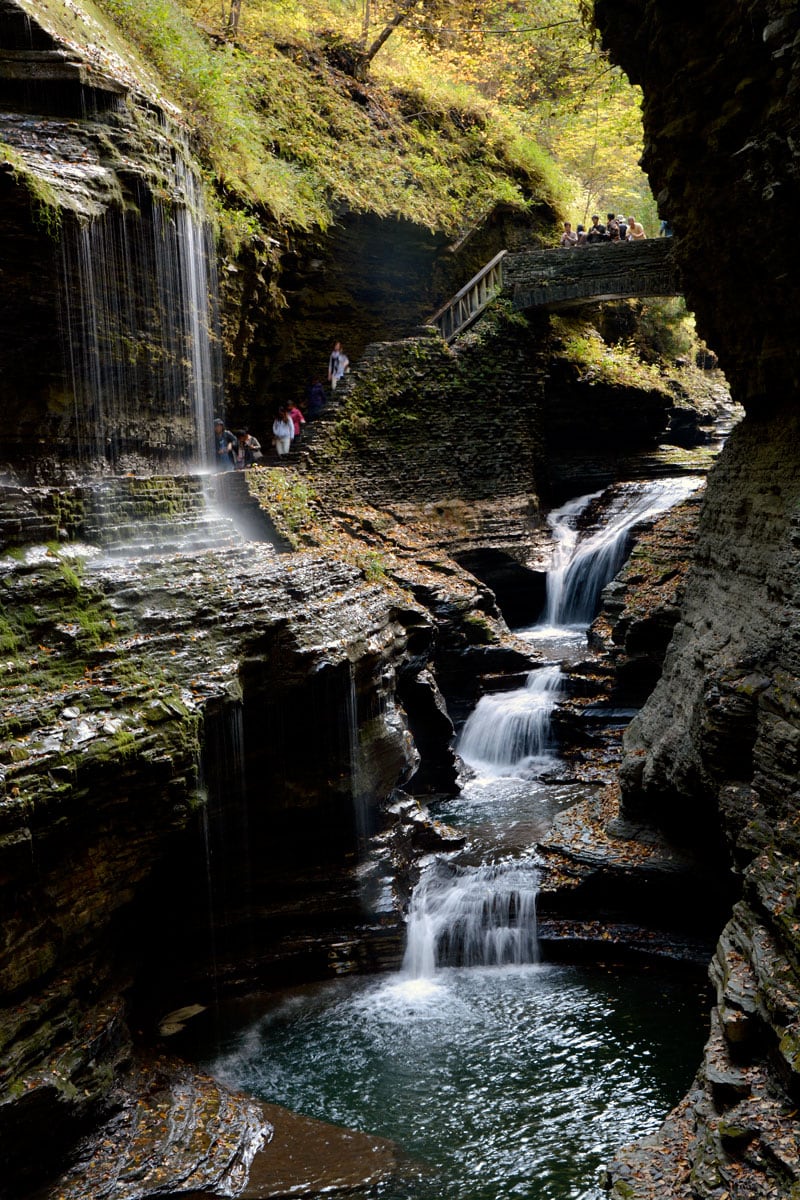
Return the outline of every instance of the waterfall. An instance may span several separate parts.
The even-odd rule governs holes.
[[[537,876],[534,867],[523,864],[485,865],[456,874],[447,874],[443,865],[436,863],[425,872],[414,891],[409,911],[403,973],[415,979],[432,977],[437,968],[445,966],[476,967],[532,964],[539,961],[536,921]]]
[[[588,626],[597,614],[602,590],[619,571],[628,554],[630,533],[635,525],[654,518],[684,499],[700,486],[701,481],[690,476],[627,485],[614,495],[603,519],[603,525],[582,537],[576,520],[601,492],[574,499],[551,513],[548,519],[554,540],[553,562],[547,576],[547,601],[542,624],[548,627]]]
[[[557,700],[563,676],[557,665],[531,671],[524,688],[508,692],[483,696],[465,723],[457,747],[458,754],[472,768],[482,773],[494,776],[514,775],[550,760],[551,741],[550,718]]]
[[[75,456],[88,463],[106,460],[114,470],[129,470],[155,457],[171,464],[202,466],[209,463],[213,409],[219,402],[222,376],[217,314],[217,282],[212,231],[204,210],[202,186],[185,161],[176,153],[168,186],[169,200],[155,199],[142,189],[138,209],[112,209],[86,223],[70,223],[62,238],[62,261],[65,285],[62,303],[62,332],[75,409],[64,421],[71,422]]]

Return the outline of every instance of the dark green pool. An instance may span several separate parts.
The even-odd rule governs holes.
[[[441,970],[433,980],[410,981],[399,977],[337,981],[282,996],[252,1026],[230,1033],[210,1069],[228,1083],[300,1112],[395,1139],[420,1169],[378,1194],[398,1200],[587,1200],[598,1195],[598,1170],[620,1145],[654,1130],[691,1082],[705,1036],[701,979],[649,970],[544,966]]]

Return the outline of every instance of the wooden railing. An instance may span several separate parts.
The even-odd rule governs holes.
[[[449,301],[425,323],[437,326],[444,340],[449,343],[461,332],[469,326],[501,290],[503,285],[503,260],[508,251],[502,250],[489,262]]]

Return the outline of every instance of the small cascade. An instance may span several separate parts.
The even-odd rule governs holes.
[[[173,465],[204,467],[209,463],[213,408],[220,402],[222,373],[217,314],[217,283],[212,231],[205,213],[201,185],[183,158],[175,154],[167,202],[142,193],[138,210],[109,210],[87,223],[72,223],[63,234],[62,259],[65,284],[62,306],[62,333],[74,400],[72,433],[75,455],[85,463],[104,461],[114,470],[130,470],[156,458]]]
[[[430,979],[438,968],[449,966],[468,967],[536,964],[539,960],[536,920],[537,875],[534,867],[524,864],[488,864],[456,874],[449,874],[443,864],[435,863],[423,876],[413,893],[409,911],[403,973],[415,979]]]
[[[207,547],[235,546],[239,540],[234,523],[208,504],[205,485],[207,477],[184,474],[179,476],[117,477],[82,485],[78,493],[83,505],[84,517],[80,532],[82,537],[103,547],[106,553],[128,557],[152,553],[163,554],[169,551],[184,552]]]
[[[552,566],[547,577],[547,601],[542,624],[549,627],[587,627],[597,614],[602,590],[621,568],[629,551],[629,537],[634,525],[653,519],[689,496],[701,484],[697,478],[683,477],[627,485],[614,495],[603,519],[603,525],[582,536],[577,526],[579,517],[600,494],[596,493],[575,499],[550,514],[548,521],[551,527],[555,546]]]
[[[563,676],[559,666],[551,666],[533,670],[529,675],[525,687],[509,692],[482,696],[465,724],[456,749],[461,758],[476,771],[496,777],[526,772],[551,760],[552,745],[551,730],[551,715],[558,698]]]

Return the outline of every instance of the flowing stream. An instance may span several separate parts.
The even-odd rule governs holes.
[[[581,536],[579,520],[592,501],[598,499],[600,492],[570,501],[548,516],[555,548],[552,564],[547,576],[547,603],[541,624],[545,630],[575,629],[585,630],[597,614],[602,590],[621,568],[629,552],[631,531],[639,523],[652,520],[689,496],[701,483],[696,478],[682,477],[627,485],[616,494],[603,514],[603,524]]]
[[[537,869],[531,846],[548,828],[554,813],[580,798],[581,785],[552,778],[559,765],[550,719],[565,677],[553,661],[531,672],[523,688],[483,697],[464,726],[457,749],[472,773],[460,796],[442,805],[436,815],[469,834],[468,849],[457,856],[435,857],[425,866],[409,906],[405,957],[400,974],[383,980],[342,980],[271,999],[257,1023],[230,1031],[209,1068],[230,1084],[310,1115],[394,1138],[409,1156],[405,1177],[370,1194],[399,1200],[600,1200],[597,1172],[618,1146],[653,1131],[689,1085],[705,1036],[702,982],[668,970],[549,966],[540,961],[536,922]],[[546,611],[526,635],[554,658],[585,651],[585,630],[595,614],[602,589],[624,562],[633,526],[662,512],[697,488],[698,480],[679,479],[628,486],[616,493],[600,524],[582,527],[595,496],[580,497],[552,514],[554,553]]]

